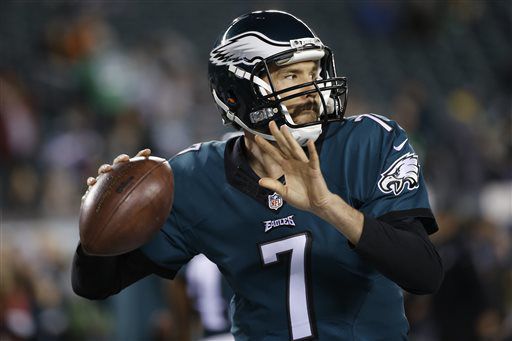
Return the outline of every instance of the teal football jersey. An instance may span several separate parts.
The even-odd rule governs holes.
[[[235,293],[231,302],[232,332],[237,340],[396,340],[407,339],[408,325],[404,312],[402,290],[393,282],[375,270],[372,265],[360,258],[341,233],[317,216],[297,209],[288,204],[278,195],[258,186],[258,178],[246,163],[242,136],[223,142],[199,143],[170,159],[175,179],[174,205],[166,223],[152,241],[142,247],[143,252],[154,262],[175,272],[194,255],[202,253],[217,265]],[[405,132],[394,122],[378,115],[361,115],[327,125],[317,143],[322,171],[330,190],[343,198],[346,202],[370,217],[420,217],[429,233],[435,232],[437,226],[430,210],[426,189],[417,156],[408,142]]]

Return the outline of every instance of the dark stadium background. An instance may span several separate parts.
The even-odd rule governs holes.
[[[96,173],[97,167],[120,153],[134,154],[143,147],[151,147],[154,154],[167,158],[194,142],[220,138],[226,131],[211,100],[206,79],[208,54],[216,38],[236,16],[249,11],[269,8],[286,10],[304,19],[336,53],[338,74],[349,77],[349,115],[372,112],[395,118],[407,131],[421,159],[441,231],[434,236],[446,266],[445,282],[437,296],[406,296],[406,307],[411,326],[411,340],[502,340],[512,338],[512,108],[512,6],[510,1],[424,1],[239,1],[3,1],[0,5],[0,214],[1,239],[0,334],[1,340],[128,340],[151,339],[172,310],[164,295],[165,284],[155,278],[146,279],[114,298],[96,304],[77,297],[70,290],[69,272],[71,257],[78,240],[77,216],[86,178]]]

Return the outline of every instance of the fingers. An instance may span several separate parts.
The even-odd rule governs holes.
[[[268,142],[268,141],[263,138],[259,136],[255,136],[255,141],[261,149],[272,157],[277,163],[281,164],[284,160],[283,156],[279,150]]]
[[[283,125],[280,130],[280,131],[289,144],[292,154],[295,158],[304,162],[308,162],[308,158],[304,152],[304,151],[292,135],[290,131],[287,126]]]
[[[268,189],[275,192],[280,195],[280,196],[285,197],[285,191],[286,191],[285,187],[280,181],[270,178],[261,178],[258,182],[260,186]]]
[[[149,148],[145,148],[147,149],[144,149],[140,151],[136,154],[136,156],[149,157],[151,153],[151,150]]]
[[[89,177],[87,180],[87,184],[88,186],[92,186],[97,182],[96,178],[92,177]]]
[[[100,166],[98,170],[98,175],[112,171],[112,166],[109,164],[104,164]]]
[[[271,133],[276,140],[276,142],[284,156],[291,157],[293,154],[291,148],[291,147],[286,139],[277,126],[277,124],[273,121],[272,120],[269,124],[269,128]]]
[[[269,124],[269,128],[271,133],[276,140],[278,146],[281,152],[285,158],[291,159],[291,158],[305,162],[308,162],[308,158],[301,147],[297,142],[286,125],[282,125],[279,129],[275,122],[271,121]]]
[[[110,172],[113,170],[113,165],[124,162],[129,162],[130,158],[127,154],[120,154],[113,160],[113,164],[112,165],[108,164],[104,164],[99,167],[98,170],[98,175],[99,175]],[[136,156],[148,157],[151,153],[151,149],[144,149],[140,151],[139,151]],[[87,185],[90,187],[97,183],[97,179],[93,177],[89,177],[87,180]]]
[[[116,164],[122,162],[128,162],[130,158],[129,157],[127,154],[120,154],[113,160],[113,164]]]
[[[84,201],[91,188],[97,181],[97,179],[93,177],[89,177],[87,180],[87,185],[88,187],[86,191],[82,197],[81,200]]]
[[[116,164],[122,162],[127,162],[131,159],[130,158],[127,154],[120,154],[113,160],[113,164]],[[151,154],[151,150],[148,148],[141,150],[136,154],[136,157],[149,157]]]
[[[314,169],[320,169],[320,163],[318,154],[313,140],[309,139],[311,140],[308,140],[307,145],[309,153],[309,160],[310,166]]]

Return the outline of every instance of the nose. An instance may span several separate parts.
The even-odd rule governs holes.
[[[305,86],[301,91],[307,92],[306,91],[316,90],[316,88],[314,84],[310,84],[306,86]],[[315,80],[310,77],[303,77],[303,79],[301,80],[303,84],[310,83],[311,83]],[[310,93],[305,95],[305,97],[315,97],[318,95],[318,91],[314,91]]]
[[[317,90],[316,92],[316,88],[314,84],[312,84],[305,87],[304,86],[304,91],[312,91],[304,96],[307,98],[311,98],[315,99],[319,94]],[[315,90],[313,91],[311,90]]]

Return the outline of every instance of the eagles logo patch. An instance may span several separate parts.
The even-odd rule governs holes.
[[[413,153],[407,153],[398,159],[382,174],[378,184],[380,191],[384,193],[392,193],[397,196],[407,187],[409,191],[419,187],[419,171],[418,156]]]

